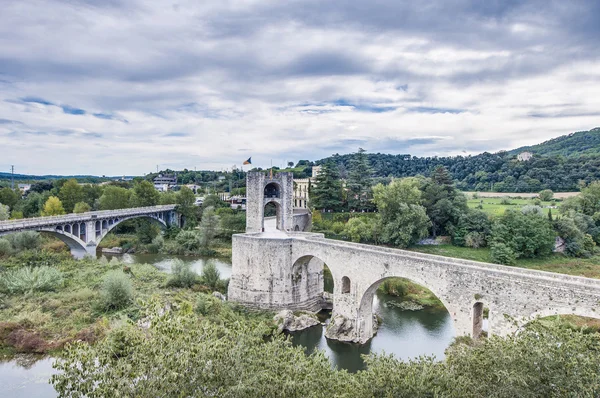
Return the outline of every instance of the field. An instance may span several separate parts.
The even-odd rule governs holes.
[[[527,199],[533,199],[538,197],[538,193],[518,193],[496,192],[462,192],[470,199],[475,193],[481,198],[491,198],[514,197],[519,197]],[[563,200],[572,197],[576,196],[581,192],[554,192],[554,198],[556,199]]]
[[[533,205],[537,204],[545,208],[556,208],[553,212],[560,206],[561,201],[550,201],[540,202],[536,198],[531,199],[521,198],[499,197],[492,198],[480,196],[478,199],[473,199],[471,195],[467,195],[469,208],[477,208],[493,216],[501,216],[508,209],[519,209],[526,205]]]

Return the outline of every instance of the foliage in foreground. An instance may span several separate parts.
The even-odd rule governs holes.
[[[120,309],[130,304],[133,299],[133,287],[130,278],[120,270],[114,270],[107,273],[103,281],[101,291],[102,302],[105,309]]]
[[[26,267],[10,269],[0,274],[0,291],[4,293],[13,294],[19,294],[38,291],[51,291],[56,289],[63,285],[63,278],[61,272],[55,268],[46,266],[38,267]]]
[[[234,314],[228,304],[224,303],[210,310],[218,313],[217,323],[194,315],[190,305],[180,305],[178,310],[159,315],[159,305],[150,313],[151,325],[147,331],[132,325],[114,331],[96,346],[80,343],[69,346],[60,360],[53,365],[60,371],[51,380],[61,397],[87,396],[91,397],[118,396],[171,396],[174,390],[180,396],[259,397],[511,397],[593,397],[600,393],[600,340],[597,335],[560,327],[553,323],[534,323],[517,335],[504,338],[492,337],[474,345],[455,344],[448,350],[445,362],[438,362],[431,358],[421,358],[408,362],[399,361],[390,356],[371,356],[367,359],[368,369],[355,374],[334,370],[321,351],[306,356],[302,347],[294,347],[282,335],[264,339],[270,327],[262,321],[253,321]],[[205,304],[196,311],[203,314],[209,313]]]

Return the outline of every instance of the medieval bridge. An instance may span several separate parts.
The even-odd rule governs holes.
[[[488,333],[502,335],[513,332],[536,317],[558,314],[572,314],[600,319],[600,280],[418,253],[408,251],[326,239],[320,234],[306,232],[310,227],[310,213],[295,212],[292,208],[293,183],[291,173],[281,173],[270,179],[262,173],[249,173],[247,184],[247,233],[233,236],[232,275],[229,286],[229,299],[254,308],[306,310],[320,309],[323,293],[323,266],[327,265],[332,274],[334,282],[332,325],[326,332],[328,338],[364,343],[374,335],[372,303],[377,288],[386,278],[397,277],[406,278],[428,288],[442,301],[452,318],[456,335],[469,335],[478,338],[481,332],[484,306],[489,309]],[[265,227],[264,206],[272,201],[277,207],[276,228]]]
[[[136,218],[144,218],[152,220],[162,226],[176,225],[180,222],[174,205],[156,206],[91,212],[83,213],[5,221],[0,221],[0,236],[22,231],[35,231],[49,233],[60,239],[69,246],[72,254],[75,258],[82,258],[87,255],[95,256],[97,247],[100,242],[111,230],[124,221]]]

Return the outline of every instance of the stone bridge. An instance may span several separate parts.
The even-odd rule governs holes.
[[[0,236],[23,231],[34,231],[52,234],[68,245],[74,258],[82,258],[87,255],[95,256],[97,247],[100,242],[111,230],[124,221],[139,218],[147,218],[163,227],[180,224],[174,205],[157,206],[90,212],[85,213],[4,221],[0,221]]]
[[[408,279],[430,289],[443,303],[452,318],[456,335],[469,335],[477,338],[481,334],[484,308],[489,309],[488,334],[504,335],[515,331],[538,316],[561,314],[572,314],[600,319],[600,280],[418,253],[402,250],[325,239],[323,235],[298,231],[300,214],[288,214],[288,220],[277,220],[276,226],[286,225],[287,229],[276,229],[256,218],[261,214],[247,213],[247,233],[233,236],[232,275],[229,286],[229,299],[253,308],[305,310],[321,309],[323,293],[323,271],[325,263],[333,275],[334,285],[332,319],[326,333],[329,338],[364,343],[374,335],[372,304],[373,297],[379,285],[388,278],[399,277]],[[250,173],[247,181],[263,187],[290,178],[283,173],[272,179],[257,177]],[[305,229],[310,227],[309,214],[306,214]],[[263,198],[252,198],[249,194],[248,205],[253,199],[265,203]],[[247,192],[260,193],[260,189],[251,190],[249,185]],[[288,201],[287,194],[282,194],[281,201]]]

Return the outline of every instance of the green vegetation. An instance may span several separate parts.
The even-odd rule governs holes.
[[[429,289],[403,278],[388,278],[378,288],[379,291],[389,295],[401,298],[406,301],[410,301],[421,305],[424,307],[445,311],[446,309],[442,302]]]
[[[529,205],[536,205],[544,208],[553,207],[559,207],[562,203],[558,201],[541,201],[537,199],[528,199],[505,197],[507,198],[475,198],[467,200],[468,207],[472,209],[478,209],[492,216],[502,216],[506,210],[515,209],[519,209],[524,206]]]
[[[406,154],[395,155],[383,154],[367,154],[368,161],[373,170],[373,177],[389,184],[390,177],[401,178],[421,175],[430,177],[437,166],[444,166],[452,175],[457,188],[463,191],[523,192],[539,192],[545,189],[549,189],[555,192],[570,192],[579,190],[582,183],[587,184],[595,180],[600,180],[600,127],[586,132],[581,132],[549,141],[536,147],[519,149],[509,152],[502,151],[494,154],[486,152],[475,156],[433,157],[417,157]],[[336,155],[314,162],[318,165],[322,165],[330,161],[334,162],[340,170],[349,170],[351,162],[356,158],[355,154]],[[530,161],[517,161],[517,154],[524,150],[531,150],[535,155]]]
[[[101,290],[101,298],[103,307],[107,310],[117,310],[125,307],[131,303],[133,299],[133,287],[130,278],[120,270],[114,270],[107,273],[102,283]]]
[[[63,278],[61,272],[54,268],[46,266],[33,267],[26,267],[10,269],[0,274],[0,292],[10,294],[19,294],[37,292],[54,291],[63,285]]]
[[[477,342],[457,343],[447,350],[446,361],[438,362],[431,358],[420,358],[406,363],[386,355],[372,355],[367,358],[368,369],[355,374],[334,370],[322,352],[306,355],[302,347],[293,347],[289,340],[280,335],[273,335],[273,326],[266,317],[257,316],[249,317],[238,312],[236,308],[204,295],[198,295],[194,310],[191,302],[183,301],[169,311],[162,311],[163,303],[155,301],[148,302],[143,316],[153,320],[147,329],[142,330],[131,324],[115,329],[95,345],[78,342],[69,346],[55,365],[60,372],[51,379],[60,395],[98,397],[112,395],[117,391],[124,396],[170,396],[174,390],[183,396],[256,397],[374,397],[418,397],[435,396],[454,397],[595,396],[600,388],[600,340],[597,335],[560,327],[552,323],[535,322],[516,336],[504,338],[493,337]]]
[[[171,271],[171,275],[167,282],[167,286],[176,287],[188,288],[192,286],[196,283],[198,279],[198,275],[192,270],[189,263],[185,263],[180,260],[175,260],[172,266]]]

